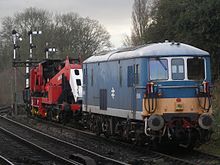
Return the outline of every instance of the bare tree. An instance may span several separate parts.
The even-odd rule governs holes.
[[[49,30],[49,28],[52,23],[52,14],[51,14],[45,10],[34,8],[28,8],[24,10],[24,12],[17,13],[13,16],[11,17],[7,17],[3,18],[2,24],[2,28],[1,32],[2,36],[1,40],[3,44],[4,57],[5,56],[9,58],[12,56],[12,52],[9,50],[12,50],[12,42],[11,33],[13,29],[17,29],[15,30],[22,34],[22,39],[24,40],[20,44],[21,49],[19,51],[21,58],[26,59],[28,58],[29,54],[29,40],[28,31],[33,30],[40,30],[44,31],[44,35],[42,35],[39,39],[34,41],[37,46],[38,47],[34,50],[34,54],[36,55],[39,54],[33,58],[44,57],[44,52],[43,54],[44,49],[45,41],[48,36],[49,39],[48,35],[46,35]]]
[[[3,44],[2,46],[3,42],[2,44],[2,38],[0,34],[0,58],[3,54],[2,50],[3,52]]]
[[[41,9],[33,8],[32,7],[24,10],[24,12],[15,14],[14,20],[17,30],[19,30],[21,32],[25,31],[29,31],[30,29],[34,30],[35,29],[43,29],[47,27],[48,25],[52,23],[52,14],[45,10]]]
[[[132,42],[131,37],[128,35],[124,35],[123,38],[122,42],[124,47],[129,47],[133,45]]]
[[[103,50],[106,47],[110,47],[111,45],[109,39],[110,39],[110,35],[102,25],[100,25],[98,21],[90,19],[91,18],[83,18],[78,15],[79,14],[73,13],[67,13],[69,14],[60,15],[56,16],[56,21],[55,25],[56,33],[57,34],[59,39],[56,41],[62,41],[59,45],[59,49],[64,53],[72,53],[77,55],[80,54],[82,55],[84,59],[90,56],[96,52]]]
[[[3,19],[2,26],[3,28],[1,32],[2,36],[2,40],[5,45],[5,51],[11,49],[11,32],[14,28],[22,34],[23,42],[19,44],[21,45],[20,53],[24,60],[28,57],[29,43],[28,31],[33,30],[40,30],[44,33],[36,39],[33,37],[34,42],[37,47],[34,51],[33,58],[44,58],[44,52],[45,44],[47,43],[51,46],[58,48],[59,52],[57,53],[57,57],[62,57],[76,55],[81,54],[84,59],[89,56],[98,51],[100,51],[106,47],[110,47],[111,45],[109,40],[110,36],[103,26],[97,21],[89,18],[84,18],[75,13],[71,13],[60,15],[55,16],[47,11],[42,9],[32,8],[28,8],[21,12],[16,14],[12,17],[7,17]],[[10,52],[5,54],[6,56],[10,57]]]
[[[10,43],[11,41],[11,32],[14,27],[14,19],[11,17],[6,17],[2,19],[2,29],[0,35],[1,33],[1,40],[2,44],[6,45]]]
[[[145,32],[148,27],[150,23],[151,18],[150,15],[151,10],[152,6],[152,1],[154,0],[134,0],[132,15],[132,24],[133,24],[131,36],[132,45],[139,45],[144,43],[144,38]]]

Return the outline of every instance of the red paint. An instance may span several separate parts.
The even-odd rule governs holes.
[[[58,100],[62,93],[62,75],[64,75],[69,82],[70,78],[70,70],[73,69],[80,69],[82,68],[81,64],[71,64],[69,61],[68,56],[65,61],[65,64],[63,68],[60,65],[56,68],[58,72],[51,78],[45,79],[43,73],[44,75],[44,68],[43,68],[45,64],[44,62],[40,63],[35,67],[31,69],[30,74],[30,90],[32,95],[31,99],[32,103],[31,101],[32,108],[38,111],[38,115],[42,117],[46,117],[47,107],[51,106],[52,105],[58,105]],[[70,104],[71,109],[72,111],[76,111],[80,110],[81,106],[82,105],[76,104]],[[35,96],[37,92],[39,96]],[[63,103],[58,107],[62,107]]]

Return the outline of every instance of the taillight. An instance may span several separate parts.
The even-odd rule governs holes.
[[[147,91],[145,92],[149,93],[147,94],[154,93],[154,84],[155,83],[151,82],[147,84],[146,89]]]
[[[204,81],[202,84],[203,86],[203,91],[204,93],[208,93],[209,91],[209,83]]]

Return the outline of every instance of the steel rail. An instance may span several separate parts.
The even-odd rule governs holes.
[[[29,145],[39,150],[44,152],[49,155],[50,155],[59,161],[63,161],[65,164],[70,165],[82,165],[82,164],[77,162],[71,161],[67,159],[60,157],[60,156],[53,153],[44,148],[41,147],[23,138],[7,130],[2,127],[0,127],[0,131],[1,131],[12,137],[17,139],[28,145]]]
[[[115,139],[109,139],[99,136],[98,136],[94,133],[93,133],[86,131],[81,130],[76,128],[71,128],[73,127],[66,126],[56,123],[40,119],[35,119],[41,122],[49,124],[59,128],[64,129],[71,131],[76,131],[74,132],[80,133],[84,135],[86,135],[94,139],[96,139],[111,142],[117,145],[120,145],[128,148],[132,148],[134,150],[138,150],[142,152],[143,153],[149,153],[149,151],[152,155],[152,157],[160,157],[173,162],[183,165],[196,165],[198,164],[187,160],[186,160],[170,155],[155,151],[146,149],[142,147],[139,147],[131,145],[131,144],[119,141],[115,141]],[[143,159],[143,157],[140,158]]]
[[[0,155],[0,163],[3,163],[5,165],[15,165],[13,163],[4,157]]]

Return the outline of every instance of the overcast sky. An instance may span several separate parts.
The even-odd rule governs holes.
[[[117,47],[121,46],[123,37],[126,34],[130,35],[131,23],[131,16],[133,0],[0,0],[0,18],[7,16],[13,16],[17,12],[22,12],[26,8],[31,7],[35,7],[45,9],[51,11],[55,13],[60,13],[75,12],[84,17],[88,16],[92,19],[98,20],[107,30],[111,35],[111,42]]]

